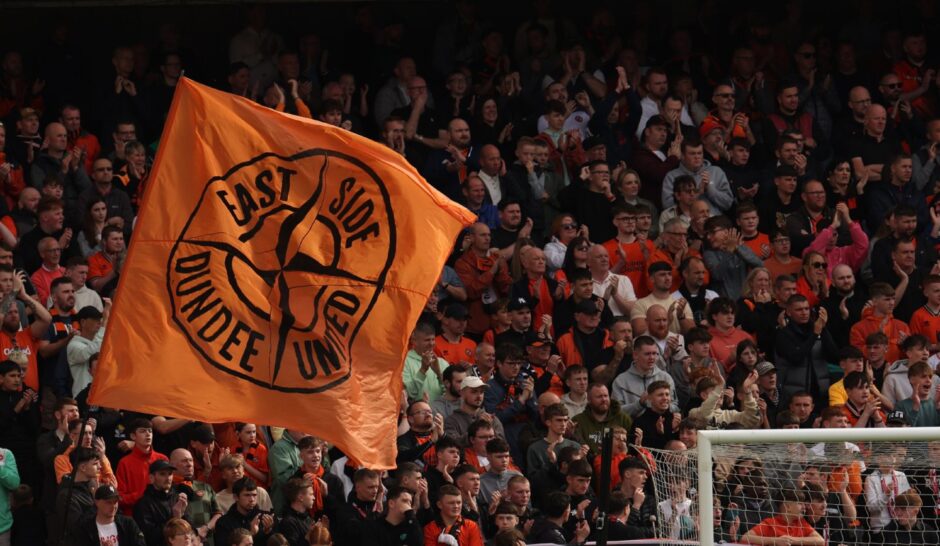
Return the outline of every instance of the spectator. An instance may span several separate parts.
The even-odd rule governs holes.
[[[135,506],[144,493],[147,487],[150,466],[157,461],[169,461],[166,456],[153,450],[153,435],[152,424],[147,419],[134,419],[127,428],[134,445],[129,453],[119,461],[116,474],[123,513],[127,515],[132,514]]]
[[[119,501],[120,497],[117,490],[113,485],[106,484],[98,486],[94,493],[95,515],[82,521],[80,528],[75,537],[76,543],[86,546],[109,542],[120,545],[144,546],[146,542],[144,535],[134,519],[119,513]]]
[[[674,205],[673,196],[673,186],[676,178],[681,175],[690,175],[696,180],[696,189],[699,195],[709,203],[713,215],[727,211],[733,203],[734,196],[725,173],[718,167],[703,159],[703,150],[701,142],[683,140],[681,147],[682,154],[680,164],[676,169],[667,173],[663,181],[662,192],[662,202],[664,207],[670,207]]]
[[[707,220],[705,227],[708,240],[708,248],[703,254],[705,263],[712,275],[712,288],[719,294],[735,301],[740,295],[746,277],[747,267],[761,267],[764,263],[743,243],[740,233],[732,227],[729,218],[722,216],[715,216]]]
[[[825,327],[828,317],[825,309],[820,309],[814,317],[808,301],[803,295],[795,294],[787,302],[786,315],[789,320],[788,325],[777,333],[775,347],[775,361],[781,377],[781,393],[784,401],[789,400],[795,391],[806,390],[812,394],[815,404],[819,407],[827,407],[830,380],[826,360],[837,360],[838,349]]]
[[[725,375],[729,374],[734,366],[736,359],[736,350],[739,343],[746,341],[753,341],[753,337],[735,325],[735,305],[731,299],[718,297],[709,303],[705,314],[709,325],[708,331],[712,338],[710,344],[711,356],[722,365]]]
[[[499,253],[498,248],[492,248],[490,230],[485,224],[475,223],[470,229],[470,245],[456,263],[454,267],[467,291],[467,302],[470,314],[467,331],[471,335],[481,336],[486,330],[489,321],[484,311],[484,304],[494,303],[500,295],[507,295],[512,281],[508,271],[508,263]]]
[[[258,506],[258,485],[250,478],[246,477],[234,482],[232,490],[236,500],[229,510],[217,521],[215,528],[215,535],[219,540],[228,541],[236,529],[246,529],[252,537],[260,543],[267,539],[274,530],[275,522],[274,516],[269,513],[263,513]]]
[[[275,512],[280,512],[286,503],[281,492],[281,488],[294,474],[301,465],[300,454],[298,443],[307,435],[300,431],[292,429],[285,429],[280,439],[275,442],[268,454],[268,466],[270,470],[273,503],[275,508]],[[234,497],[238,502],[238,493],[233,490]],[[257,487],[257,482],[252,483]]]
[[[67,351],[67,357],[72,379],[72,395],[76,396],[91,383],[90,358],[100,352],[110,310],[110,300],[105,299],[104,313],[90,306],[81,309],[73,316],[79,328],[76,335],[68,342]]]
[[[52,177],[59,181],[64,188],[66,201],[73,202],[77,199],[80,194],[91,187],[91,182],[84,167],[81,148],[72,148],[71,152],[67,151],[68,146],[67,133],[65,126],[60,123],[54,122],[46,126],[44,143],[45,149],[37,154],[31,168],[29,184],[35,188],[40,189],[47,178]]]
[[[150,482],[140,499],[134,506],[134,518],[139,524],[149,546],[161,546],[163,542],[163,527],[172,518],[190,518],[187,514],[188,500],[186,494],[178,490],[173,484],[173,474],[176,468],[166,460],[158,460],[151,464],[149,468]]]
[[[623,411],[634,418],[647,408],[648,396],[646,392],[646,386],[656,381],[663,381],[671,386],[673,395],[669,397],[671,401],[676,400],[674,382],[671,376],[656,365],[657,358],[661,358],[659,345],[652,337],[641,335],[634,340],[633,349],[633,358],[634,364],[625,372],[617,376],[613,383],[612,398],[621,404]],[[674,401],[672,411],[678,411]]]

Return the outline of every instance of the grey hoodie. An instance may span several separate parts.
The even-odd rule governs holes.
[[[911,398],[913,394],[913,390],[907,376],[908,368],[908,359],[900,359],[891,364],[885,374],[885,380],[882,389],[882,394],[894,404],[906,399]],[[933,399],[937,386],[940,385],[940,379],[935,374],[932,379],[932,385],[928,399]]]
[[[691,171],[680,162],[678,167],[668,172],[663,179],[662,190],[662,201],[664,209],[675,205],[673,193],[674,182],[677,177],[683,175],[688,175],[693,177],[700,188],[702,173],[707,171],[709,175],[709,182],[708,187],[703,197],[709,203],[712,215],[720,214],[730,209],[734,202],[734,195],[727,177],[722,169],[713,165],[706,159],[700,169],[696,172]]]
[[[665,381],[670,385],[672,401],[670,408],[671,412],[679,412],[675,384],[674,380],[667,372],[656,366],[646,375],[642,375],[635,364],[626,371],[617,376],[613,381],[611,397],[621,404],[623,411],[635,418],[645,410],[647,406],[640,403],[641,395],[646,392],[648,386],[655,381]]]

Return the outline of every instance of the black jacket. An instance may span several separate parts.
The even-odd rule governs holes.
[[[820,336],[813,332],[812,321],[802,326],[791,321],[786,327],[777,331],[774,351],[780,391],[780,400],[782,405],[787,405],[790,397],[798,391],[804,390],[812,394],[817,407],[828,407],[828,392],[830,384],[828,362],[837,362],[839,350],[828,331],[824,328]]]
[[[565,535],[563,529],[553,522],[545,518],[540,518],[534,522],[528,536],[527,542],[537,544],[567,544],[569,540]]]
[[[81,521],[88,515],[94,513],[95,505],[89,482],[77,482],[70,488],[70,477],[65,477],[62,482],[55,498],[55,514],[54,527],[50,530],[53,540],[52,544],[57,544],[67,528],[69,536],[77,535]],[[68,494],[71,488],[71,495]],[[66,544],[71,543],[66,540]]]
[[[228,540],[232,532],[238,528],[250,529],[252,520],[263,511],[256,507],[246,514],[239,512],[237,503],[234,503],[226,513],[217,521],[214,534],[216,544],[228,544]],[[259,525],[259,531],[253,538],[254,544],[265,544],[270,534],[265,533],[263,525]],[[278,523],[276,519],[272,530],[277,529]]]
[[[115,522],[118,534],[118,542],[117,546],[146,546],[146,541],[144,535],[134,520],[121,514],[117,514],[115,518]],[[81,522],[80,527],[74,538],[74,542],[75,546],[100,546],[98,530],[94,516],[90,515]]]
[[[180,491],[174,486],[167,492],[156,489],[152,484],[147,486],[141,498],[134,507],[134,517],[145,537],[148,546],[162,546],[165,541],[163,534],[163,526],[173,517],[172,510],[177,501]],[[184,520],[188,518],[184,514]]]
[[[364,536],[362,532],[366,521],[376,519],[380,515],[373,511],[373,501],[365,502],[356,500],[355,491],[352,491],[346,501],[337,508],[335,525],[331,521],[331,533],[333,534],[334,542],[337,546],[357,546]]]
[[[57,485],[54,468],[54,458],[63,453],[72,443],[67,433],[61,441],[56,434],[56,430],[52,430],[41,434],[36,441],[36,448],[37,458],[42,468],[42,491],[47,494],[42,495],[42,507],[51,512],[55,506],[55,493]]]
[[[306,512],[297,512],[287,506],[278,522],[277,527],[277,532],[281,533],[288,541],[291,546],[309,546],[305,536],[310,527],[313,522],[313,518]]]
[[[363,531],[359,545],[364,546],[424,546],[423,529],[415,514],[409,513],[409,517],[397,525],[393,525],[384,518],[365,521],[362,527]]]

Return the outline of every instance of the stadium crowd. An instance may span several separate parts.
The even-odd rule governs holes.
[[[397,469],[384,472],[359,467],[336,448],[297,430],[279,430],[250,423],[210,424],[89,405],[88,394],[134,224],[175,86],[194,56],[168,28],[148,58],[138,46],[113,44],[110,75],[98,81],[41,78],[28,50],[6,49],[0,64],[0,349],[0,545],[316,544],[462,546],[583,543],[596,537],[603,430],[612,428],[614,440],[607,531],[611,540],[655,538],[667,520],[676,524],[669,538],[697,537],[696,511],[687,486],[664,491],[651,487],[661,452],[694,450],[700,428],[940,427],[940,183],[940,76],[931,34],[940,19],[933,2],[914,2],[902,27],[870,19],[873,2],[862,2],[860,17],[831,30],[812,25],[799,0],[784,2],[777,20],[752,12],[729,28],[704,1],[698,26],[667,25],[662,36],[653,35],[652,3],[640,3],[628,33],[608,7],[591,7],[570,19],[555,1],[535,0],[509,31],[470,0],[459,0],[419,53],[402,48],[407,25],[394,16],[378,21],[370,6],[358,6],[345,67],[332,59],[315,33],[288,40],[267,25],[263,6],[245,9],[245,27],[229,39],[229,70],[217,87],[280,111],[308,117],[372,138],[401,154],[433,186],[479,216],[461,236],[414,331],[404,364]],[[716,540],[757,544],[939,544],[940,494],[935,470],[906,473],[897,452],[865,453],[867,464],[847,467],[804,456],[793,488],[770,492],[758,458],[743,458],[716,475]]]

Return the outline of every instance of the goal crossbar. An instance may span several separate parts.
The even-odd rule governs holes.
[[[940,441],[940,427],[907,427],[903,428],[846,428],[743,430],[701,430],[697,432],[699,535],[700,543],[704,546],[713,546],[714,542],[712,445],[724,444],[742,444],[759,443],[764,444],[830,442],[885,442],[890,441],[911,442]]]

